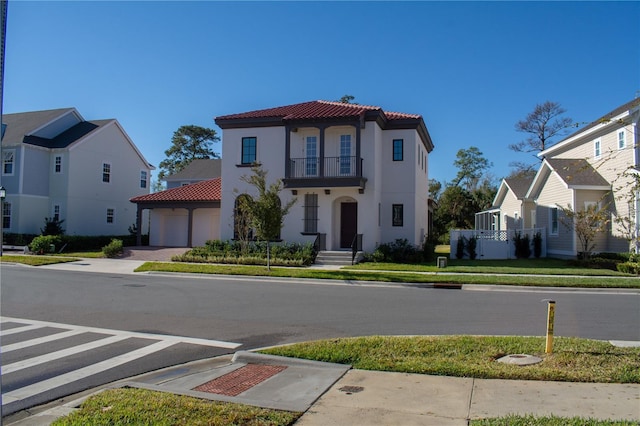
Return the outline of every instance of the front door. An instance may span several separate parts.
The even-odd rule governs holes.
[[[341,203],[340,230],[340,248],[350,248],[353,240],[357,232],[357,203],[353,202]]]

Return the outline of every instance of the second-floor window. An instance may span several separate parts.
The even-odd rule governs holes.
[[[5,150],[2,154],[2,174],[7,175],[13,175],[14,171],[14,165],[15,151],[11,150]]]
[[[111,208],[107,208],[106,215],[106,223],[109,224],[113,224],[115,220],[115,209]]]
[[[147,171],[141,171],[140,174],[140,188],[147,188]]]
[[[620,130],[617,134],[618,142],[618,149],[624,149],[626,145],[625,136],[625,132],[624,130]]]
[[[318,194],[305,194],[304,217],[304,233],[317,233],[318,217]]]
[[[255,163],[257,158],[257,137],[242,137],[242,143],[241,164],[245,165],[249,165]]]
[[[5,230],[11,227],[11,208],[12,206],[10,202],[4,201],[6,202],[3,202],[2,210],[3,218],[2,222],[2,226]]]
[[[53,220],[55,221],[59,221],[60,219],[60,205],[54,205],[53,210]]]
[[[62,171],[62,156],[55,156],[54,161],[54,173],[61,173]]]
[[[594,156],[596,159],[600,157],[601,155],[601,143],[600,139],[597,139],[594,143]]]
[[[393,142],[393,161],[403,161],[403,139],[394,139]]]
[[[107,183],[111,182],[110,181],[111,171],[111,165],[108,163],[103,163],[102,168],[102,182]]]

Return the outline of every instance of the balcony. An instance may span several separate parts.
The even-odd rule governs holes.
[[[356,187],[363,191],[365,186],[366,180],[362,175],[362,159],[354,156],[343,156],[339,157],[309,158],[294,158],[290,159],[283,182],[284,187],[290,189],[295,188],[318,187],[330,188],[333,187]]]

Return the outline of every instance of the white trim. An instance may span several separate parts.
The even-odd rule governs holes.
[[[54,155],[53,168],[53,173],[56,174],[63,174],[63,155],[61,154],[56,154]],[[60,161],[60,171],[56,171],[56,165],[57,167],[56,161],[59,157]]]
[[[16,157],[16,149],[4,149],[2,150],[1,167],[2,167],[1,174],[3,176],[12,176],[16,175],[15,170],[17,166]],[[11,163],[12,167],[11,169],[11,173],[5,173],[5,155],[7,155],[8,154],[12,154]]]
[[[100,182],[103,184],[111,184],[112,182],[112,174],[113,176],[112,164],[111,162],[103,161],[101,161],[100,174],[99,173],[100,178]],[[104,180],[105,169],[105,165],[108,165],[109,170],[108,172],[109,180],[107,181]]]

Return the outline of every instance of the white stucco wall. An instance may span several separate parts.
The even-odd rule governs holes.
[[[130,198],[149,193],[149,185],[145,188],[140,188],[140,171],[145,169],[150,176],[150,170],[136,152],[116,123],[112,122],[86,138],[70,146],[68,164],[68,180],[69,184],[67,210],[64,217],[68,235],[128,235],[128,227],[136,223],[136,205],[129,202]],[[111,163],[111,174],[109,183],[102,182],[103,163]],[[115,210],[114,223],[108,224],[106,219],[108,207]]]

